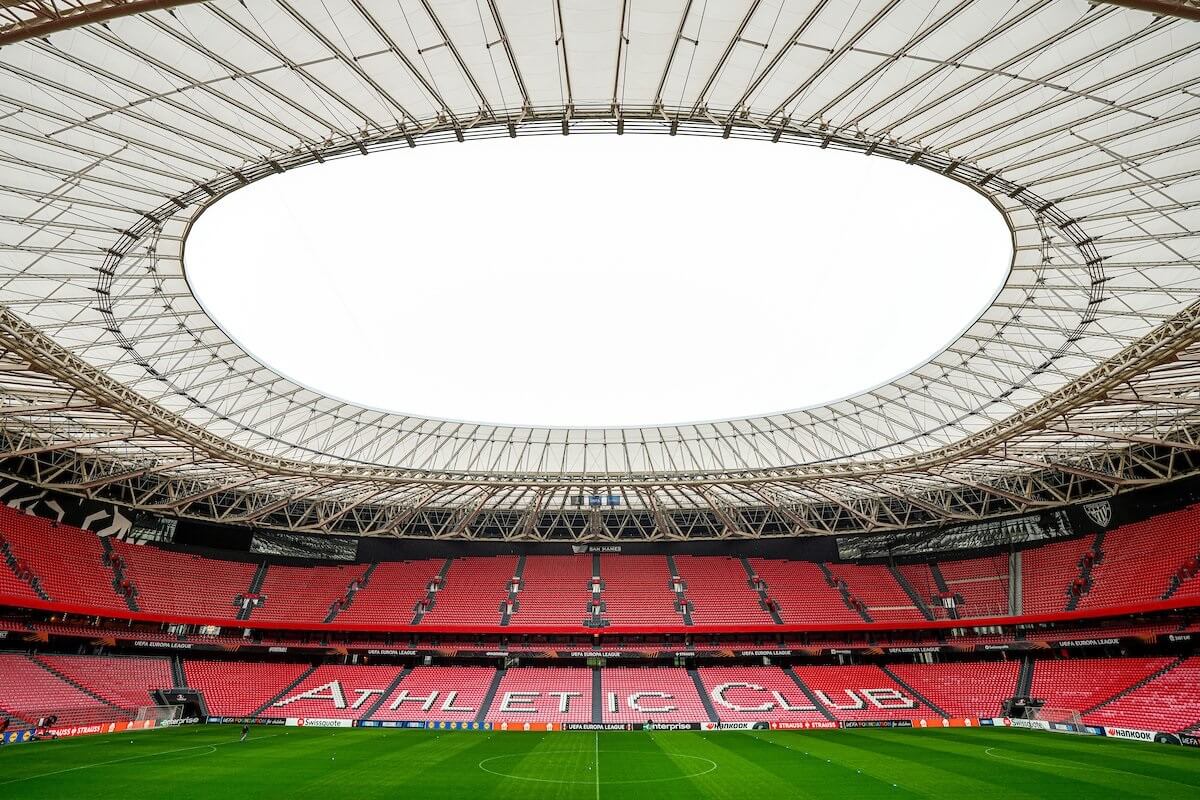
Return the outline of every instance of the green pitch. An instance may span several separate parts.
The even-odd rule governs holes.
[[[1158,798],[1200,797],[1200,750],[1012,730],[856,730],[809,732],[509,733],[253,728],[248,742],[238,743],[239,728],[232,726],[198,727],[17,745],[0,748],[0,798],[95,800],[157,796],[183,800],[442,798],[566,798],[586,800],[601,798],[804,798],[1131,797]]]

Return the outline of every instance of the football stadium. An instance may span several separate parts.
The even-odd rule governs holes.
[[[1173,0],[3,0],[0,4],[0,797],[59,798],[568,798],[1200,797],[1200,1]]]

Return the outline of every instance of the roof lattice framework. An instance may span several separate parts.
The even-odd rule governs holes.
[[[537,538],[730,536],[878,530],[995,517],[1086,499],[1191,473],[1195,464],[1200,268],[1200,26],[1195,2],[1130,2],[1162,13],[1074,0],[705,0],[215,0],[191,2],[0,2],[0,422],[4,471],[46,487],[95,494],[166,513],[303,530],[391,535]],[[973,326],[932,360],[889,384],[822,407],[705,424],[599,429],[513,427],[420,418],[356,407],[296,385],[244,352],[206,315],[185,284],[182,255],[189,226],[206,207],[248,183],[283,171],[383,149],[469,146],[471,139],[549,134],[699,135],[843,149],[935,171],[984,193],[1010,223],[1015,255],[1006,285]],[[620,510],[587,511],[576,500],[586,494],[621,495]],[[656,185],[669,203],[670,176],[632,176],[629,186]]]

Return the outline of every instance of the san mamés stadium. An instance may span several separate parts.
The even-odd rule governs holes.
[[[6,797],[507,797],[618,798],[649,790],[662,797],[1179,797],[1200,792],[1200,32],[1200,3],[1187,0],[5,0],[0,6],[0,787]],[[706,202],[707,230],[665,225],[653,238],[698,265],[725,215],[785,213],[779,230],[732,231],[742,244],[713,267],[732,294],[752,265],[783,279],[815,233],[785,216],[814,186],[785,166],[801,152],[837,171],[862,162],[962,193],[1004,224],[1012,256],[984,307],[920,364],[884,364],[889,379],[813,404],[785,399],[776,413],[695,423],[582,427],[460,421],[399,391],[381,409],[341,387],[293,377],[202,306],[184,249],[209,218],[261,188],[362,163],[395,181],[393,246],[407,255],[424,192],[403,176],[438,158],[439,184],[517,215],[511,237],[485,238],[482,217],[447,203],[436,264],[414,257],[404,280],[470,260],[496,272],[532,260],[567,275],[585,254],[653,273],[640,247],[620,238],[633,203]],[[734,189],[691,198],[672,187],[707,164],[649,163],[613,177],[608,206],[579,221],[572,247],[544,247],[547,221],[510,198],[529,180],[513,168],[502,181],[459,166],[474,152],[566,153],[556,177],[534,189],[564,207],[602,191],[571,176],[584,143],[666,143],[662,153],[703,139],[713,154],[770,160]],[[774,370],[739,369],[757,341],[700,369],[671,367],[674,355],[697,347],[690,334],[627,351],[609,337],[645,321],[635,284],[600,281],[588,300],[609,316],[585,330],[566,388],[581,404],[604,386],[634,399],[674,388],[698,399],[721,390],[752,397],[761,382],[804,368],[781,358]],[[408,366],[468,322],[457,303],[489,300],[469,290],[430,306],[436,322],[377,344],[377,370],[421,387],[466,377],[458,396],[531,398],[549,389],[547,344],[562,331],[519,341],[478,333],[479,359]],[[790,346],[820,350],[865,329],[881,348],[919,320],[883,327],[859,316]],[[255,313],[288,312],[283,292],[250,288],[268,257],[233,281]],[[880,221],[845,208],[843,243],[868,242]],[[980,240],[960,250],[959,275],[975,274],[990,247]],[[951,206],[930,204],[922,218],[949,238]],[[470,377],[494,360],[510,372],[503,386]],[[739,303],[788,302],[763,281]],[[620,382],[642,360],[661,364],[657,379]],[[738,320],[718,313],[699,322],[735,338]],[[328,323],[294,313],[284,339]]]

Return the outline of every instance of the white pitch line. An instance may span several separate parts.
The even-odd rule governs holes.
[[[215,753],[215,748],[234,742],[222,742],[217,744],[201,745],[147,754],[138,755],[78,766],[9,780],[0,782],[0,786],[8,785],[87,769],[102,766],[115,764],[145,758],[149,758],[200,749],[208,748]],[[272,734],[265,736],[252,738],[246,741],[253,741],[261,739],[274,738],[281,734]]]
[[[599,761],[598,738],[598,732],[594,732],[594,740],[595,744],[594,757],[595,783],[595,792],[596,800],[599,800],[600,796],[600,772]]]

